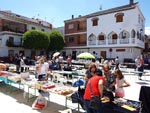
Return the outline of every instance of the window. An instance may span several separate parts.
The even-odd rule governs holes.
[[[136,33],[134,29],[131,31],[131,34],[132,38],[135,38]]]
[[[116,52],[125,52],[125,49],[116,49]]]
[[[33,30],[35,30],[35,27],[30,28]]]
[[[77,30],[80,30],[80,23],[78,23],[77,26]]]
[[[88,41],[92,41],[96,39],[96,37],[93,33],[88,37]]]
[[[69,37],[69,42],[74,42],[74,37]]]
[[[129,31],[128,33],[126,30],[122,30],[124,31],[120,32],[119,37],[121,39],[125,39],[130,37]]]
[[[140,23],[140,15],[138,15],[138,23]]]
[[[97,26],[98,24],[98,20],[100,19],[96,18],[93,18],[92,20],[92,24],[93,26]]]
[[[123,22],[123,19],[124,13],[118,13],[114,16],[116,17],[116,22]]]
[[[2,38],[0,36],[0,45],[2,42]]]
[[[68,29],[73,29],[74,28],[74,24],[69,24],[68,27]]]
[[[112,34],[112,39],[117,39],[117,34]]]
[[[137,39],[140,39],[140,34],[138,30],[137,33]]]
[[[12,44],[14,41],[14,37],[9,37],[9,40]]]
[[[99,35],[98,40],[104,40],[104,35]]]
[[[122,37],[124,40],[127,36],[125,32],[122,32]]]

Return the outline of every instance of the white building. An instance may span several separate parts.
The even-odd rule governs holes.
[[[17,54],[22,53],[26,56],[32,57],[30,56],[34,55],[39,54],[40,51],[33,51],[22,48],[21,42],[23,34],[24,33],[28,30],[40,30],[46,32],[50,32],[52,28],[52,25],[49,23],[39,19],[30,18],[26,17],[13,13],[10,11],[1,11],[0,9],[0,57],[6,57],[10,55],[14,55]],[[7,42],[9,41],[11,44],[12,45],[8,47]]]
[[[60,27],[56,28],[53,28],[58,31],[62,34],[63,37],[64,35],[64,27]]]
[[[130,3],[126,5],[106,10],[99,11],[95,13],[90,14],[77,18],[69,20],[67,20],[65,24],[69,26],[69,22],[74,28],[76,22],[74,20],[79,21],[80,18],[85,19],[86,26],[86,30],[84,33],[86,37],[86,45],[82,46],[79,47],[78,45],[74,46],[66,47],[66,50],[69,54],[71,49],[76,51],[76,53],[87,51],[91,53],[95,53],[98,57],[102,56],[105,58],[114,58],[119,55],[119,59],[122,63],[123,62],[125,58],[134,59],[139,55],[141,55],[142,52],[144,48],[145,26],[145,19],[139,7],[139,3],[133,3],[133,0],[130,0]],[[83,32],[78,32],[76,33],[72,29],[73,33],[69,32],[65,35],[67,36],[74,37],[75,34],[78,35],[82,33]]]

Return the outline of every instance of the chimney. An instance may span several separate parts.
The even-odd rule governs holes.
[[[78,18],[79,16],[79,18],[83,16],[79,15]]]
[[[74,19],[74,15],[72,15],[72,19]]]
[[[133,5],[134,1],[135,0],[130,0],[130,5]]]
[[[101,11],[102,10],[102,6],[101,4],[99,10]]]

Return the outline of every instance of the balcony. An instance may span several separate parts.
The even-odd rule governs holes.
[[[98,45],[105,45],[106,44],[106,40],[98,40]]]
[[[86,41],[79,41],[78,44],[81,45],[79,44],[83,45],[82,44],[86,45]]]
[[[22,43],[20,42],[13,42],[9,40],[6,41],[6,46],[11,47],[22,47]]]
[[[146,48],[142,51],[144,52],[147,53],[145,52],[150,52],[150,48]]]
[[[4,26],[6,27],[1,28],[1,31],[6,31],[18,33],[24,33],[25,31],[25,30],[20,28],[16,29],[14,28],[8,27]]]
[[[132,38],[131,43],[135,43],[135,38]]]
[[[125,38],[123,39],[118,39],[120,40],[120,44],[128,44],[129,42],[129,38]]]
[[[109,41],[108,39],[108,44],[117,44],[117,39],[110,39]]]
[[[104,40],[90,40],[88,41],[88,45],[103,45],[112,44],[112,45],[115,44],[119,44],[117,45],[122,44],[129,44],[130,40],[129,42],[129,38],[124,38],[126,39],[112,39],[106,40],[108,39]],[[132,40],[132,43],[136,42],[135,41],[135,40],[136,39]],[[96,44],[96,43],[97,43],[98,44]]]
[[[88,45],[96,45],[96,40],[91,40],[93,41],[88,41]]]

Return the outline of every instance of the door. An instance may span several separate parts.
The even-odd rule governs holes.
[[[76,60],[76,52],[78,51],[72,51],[72,59]]]
[[[106,51],[102,51],[100,52],[102,57],[105,59],[106,59]]]

